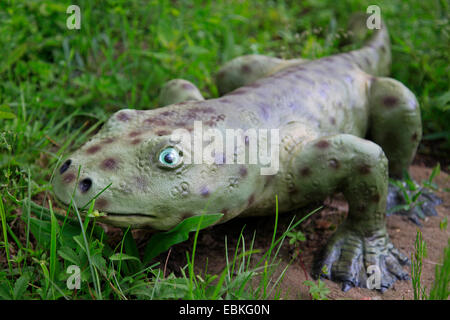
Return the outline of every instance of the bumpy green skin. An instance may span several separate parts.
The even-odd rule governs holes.
[[[189,216],[203,214],[205,207],[210,213],[224,212],[223,222],[238,216],[254,216],[274,213],[275,193],[279,196],[280,211],[289,211],[341,191],[349,202],[349,216],[324,249],[315,270],[328,266],[324,276],[342,282],[345,290],[353,286],[365,286],[366,270],[370,265],[377,265],[382,273],[381,290],[390,287],[395,280],[409,277],[400,266],[409,260],[395,249],[388,237],[385,219],[388,173],[396,177],[410,164],[421,137],[421,123],[418,103],[412,92],[396,80],[384,77],[388,73],[391,59],[389,38],[384,25],[362,49],[312,61],[298,60],[283,61],[279,59],[256,55],[237,58],[223,67],[217,77],[219,91],[225,95],[217,99],[204,100],[197,88],[186,80],[176,80],[168,83],[162,91],[161,101],[166,107],[147,111],[124,109],[114,114],[98,134],[72,155],[70,166],[56,174],[53,184],[57,197],[66,204],[72,199],[79,206],[83,205],[108,185],[112,184],[95,202],[96,208],[107,214],[103,221],[118,226],[147,227],[166,231]],[[227,128],[246,130],[250,128],[280,129],[280,168],[277,175],[262,176],[259,165],[216,164],[210,165],[184,164],[172,170],[158,166],[158,155],[163,148],[174,145],[169,136],[174,129],[183,128],[192,131],[195,120],[203,122],[204,129],[213,128],[223,131]],[[92,179],[92,186],[84,193],[77,183],[86,178]],[[362,139],[369,134],[372,141]],[[79,180],[76,173],[81,165]]]

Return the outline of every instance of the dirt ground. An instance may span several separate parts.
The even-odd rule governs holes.
[[[332,199],[327,199],[322,210],[301,224],[299,229],[305,233],[307,240],[300,245],[301,253],[294,261],[288,269],[282,284],[283,297],[290,299],[310,299],[307,288],[303,283],[306,279],[311,279],[310,273],[313,263],[314,255],[326,242],[333,233],[336,227],[345,217],[347,205],[342,196],[337,195]],[[274,217],[267,217],[235,219],[227,223],[209,228],[200,232],[195,260],[197,272],[203,274],[207,261],[208,273],[220,273],[225,266],[225,235],[227,238],[229,256],[232,257],[240,232],[245,225],[244,236],[248,246],[256,230],[255,247],[265,253],[269,246],[273,233]],[[449,228],[443,232],[438,226],[445,216],[450,216],[450,192],[436,192],[445,201],[437,208],[438,216],[427,218],[420,229],[427,244],[427,256],[424,260],[422,276],[422,283],[426,288],[430,288],[434,278],[436,264],[442,263],[443,250],[449,239]],[[341,285],[325,279],[326,284],[331,291],[329,299],[364,299],[368,300],[393,299],[413,299],[413,293],[411,281],[397,281],[392,288],[383,293],[361,288],[354,288],[345,293],[341,291]],[[395,246],[410,257],[414,249],[414,244],[418,227],[406,218],[398,215],[394,215],[387,218],[389,235]],[[185,251],[192,251],[193,235],[189,240],[172,248],[167,260],[167,254],[163,254],[158,258],[162,265],[166,267],[166,272],[174,272],[179,275],[179,269],[186,264]],[[317,205],[298,212],[280,215],[277,236],[286,230],[293,217],[297,216],[296,221],[304,214],[313,210]],[[291,259],[295,250],[286,240],[279,254],[281,262],[277,270],[282,270]],[[412,165],[410,172],[413,178],[419,182],[428,178],[432,170],[422,165]],[[440,188],[450,188],[450,174],[442,173],[434,180]],[[145,231],[136,231],[135,236],[140,244],[145,245]],[[409,267],[405,268],[410,271]]]

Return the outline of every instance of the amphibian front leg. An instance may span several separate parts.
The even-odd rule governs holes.
[[[376,266],[381,273],[381,291],[387,289],[398,279],[407,279],[408,275],[401,267],[409,260],[393,246],[389,238],[386,228],[385,212],[388,183],[388,161],[382,149],[375,143],[347,134],[341,134],[332,136],[320,138],[298,147],[290,166],[291,170],[296,177],[297,196],[312,199],[312,197],[325,197],[339,191],[343,193],[349,205],[349,212],[346,220],[331,238],[317,261],[314,273],[318,277],[325,266],[326,271],[324,276],[335,281],[342,282],[345,291],[354,286],[366,287],[367,271],[370,266]]]
[[[370,135],[371,139],[382,147],[389,161],[389,173],[392,178],[402,180],[402,171],[407,170],[415,154],[422,135],[422,130],[419,105],[416,98],[413,93],[400,82],[389,78],[378,77],[372,79],[369,99],[370,103]],[[434,207],[440,204],[443,201],[430,192],[424,190],[418,200],[421,205],[413,208],[409,211],[403,213],[409,216],[411,220],[420,225],[418,217],[423,217],[423,214],[430,216],[437,214]],[[388,211],[395,206],[401,204],[405,203],[402,192],[397,186],[390,185],[388,193]]]

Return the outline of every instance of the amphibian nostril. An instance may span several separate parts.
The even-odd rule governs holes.
[[[86,178],[82,180],[81,180],[79,184],[80,191],[83,193],[87,192],[91,187],[92,185],[92,180],[90,178]]]
[[[59,172],[61,173],[59,174],[62,174],[67,171],[67,170],[70,166],[72,162],[69,158],[60,168]]]

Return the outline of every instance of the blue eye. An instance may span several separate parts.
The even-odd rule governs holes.
[[[159,161],[162,165],[170,167],[174,167],[178,165],[181,161],[181,156],[178,150],[174,149],[176,148],[169,147],[161,151],[160,155],[159,156]]]

